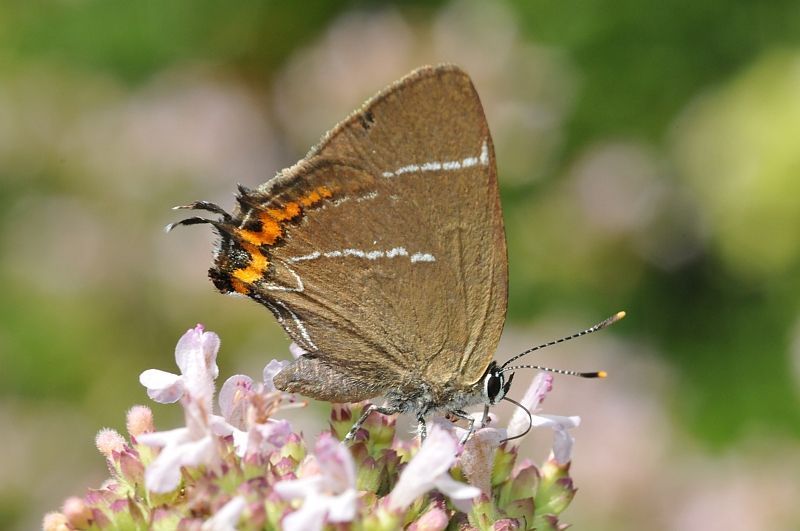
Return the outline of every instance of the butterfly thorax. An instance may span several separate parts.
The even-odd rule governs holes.
[[[438,384],[421,380],[416,380],[388,391],[385,395],[386,402],[388,406],[401,412],[413,414],[417,417],[425,417],[433,413],[444,413],[462,410],[470,406],[484,402],[481,380],[471,385],[460,385],[455,382],[448,382],[444,384]]]

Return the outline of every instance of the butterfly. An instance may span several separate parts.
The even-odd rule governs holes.
[[[383,397],[385,403],[368,407],[346,437],[351,440],[370,413],[410,413],[417,419],[419,435],[426,436],[426,418],[435,411],[468,420],[471,433],[474,421],[463,409],[478,404],[491,407],[508,394],[514,373],[492,360],[505,323],[508,293],[508,261],[493,144],[480,99],[468,75],[455,65],[419,68],[382,91],[330,131],[304,158],[254,190],[239,187],[236,209],[230,214],[214,203],[200,201],[181,207],[215,213],[218,218],[189,217],[170,226],[210,223],[220,235],[209,276],[219,291],[244,295],[267,307],[291,339],[306,352],[274,377],[276,388],[325,401],[347,403]],[[593,378],[601,373],[574,373]]]

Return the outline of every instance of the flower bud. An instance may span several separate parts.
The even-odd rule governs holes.
[[[124,438],[115,430],[108,428],[102,428],[97,434],[95,440],[95,444],[98,450],[108,459],[113,459],[113,452],[120,452],[124,449],[126,442]]]
[[[92,510],[83,502],[85,501],[78,497],[70,497],[65,500],[62,506],[62,511],[68,522],[73,528],[80,529],[88,527],[92,518]]]
[[[71,531],[69,525],[67,517],[63,514],[59,512],[50,512],[45,515],[43,519],[42,526],[43,531]]]
[[[126,428],[130,436],[135,438],[144,433],[151,433],[155,430],[152,411],[149,407],[142,405],[136,405],[129,410],[126,417]]]

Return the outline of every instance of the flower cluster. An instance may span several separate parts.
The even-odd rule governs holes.
[[[349,447],[340,442],[366,405],[333,405],[329,429],[310,441],[274,415],[286,408],[302,406],[293,396],[276,390],[271,380],[283,365],[275,360],[266,365],[261,383],[242,375],[231,376],[222,386],[218,400],[220,415],[213,414],[219,338],[199,325],[180,338],[175,353],[180,375],[150,369],[139,376],[151,399],[161,403],[180,402],[185,413],[186,427],[156,432],[150,408],[135,405],[127,414],[128,440],[114,430],[102,429],[95,438],[97,447],[106,459],[112,476],[99,488],[65,501],[60,512],[48,513],[43,521],[44,530],[145,529],[186,529],[209,530],[252,529],[320,530],[326,527],[369,530],[516,529],[564,529],[558,518],[576,493],[568,473],[572,438],[567,429],[578,425],[579,418],[539,415],[536,410],[553,385],[550,374],[538,374],[521,403],[528,409],[517,411],[507,429],[482,426],[462,446],[463,430],[444,418],[436,418],[422,444],[417,439],[405,440],[395,430],[395,418],[372,414]],[[555,431],[553,454],[538,468],[527,459],[517,461],[519,439],[508,438],[528,429],[531,418],[534,426],[551,426]]]

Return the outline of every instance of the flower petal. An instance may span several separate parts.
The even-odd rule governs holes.
[[[439,477],[447,473],[454,461],[458,447],[457,442],[446,430],[435,424],[417,453],[408,464],[401,474],[396,485],[390,494],[389,506],[393,509],[403,509],[407,507],[417,498],[432,488]]]
[[[210,332],[204,332],[202,338],[202,347],[206,364],[213,376],[213,380],[217,378],[219,374],[219,370],[216,361],[217,356],[220,346],[220,338],[216,333]]]
[[[196,358],[202,361],[202,366],[206,367],[214,380],[218,375],[218,368],[216,364],[216,358],[220,343],[219,337],[214,332],[204,332],[204,327],[199,324],[195,328],[188,330],[179,340],[175,349],[175,356],[176,362],[182,374],[186,374],[191,362]]]
[[[553,415],[536,415],[534,418],[534,425],[538,427],[543,426],[551,426],[554,430],[553,457],[560,464],[565,464],[569,462],[571,458],[571,453],[574,442],[574,437],[566,430],[580,426],[580,416],[572,416],[568,417]]]
[[[238,429],[228,423],[224,418],[218,415],[209,415],[209,426],[213,434],[224,437],[230,435]]]
[[[356,490],[351,488],[339,495],[330,498],[330,503],[328,509],[328,520],[332,522],[350,522],[355,518],[356,514],[358,495]]]
[[[215,440],[211,434],[198,440],[181,445],[182,456],[181,465],[186,466],[212,465],[216,456]]]
[[[292,342],[289,347],[290,352],[295,359],[296,359],[305,354],[308,352],[298,345],[296,343]]]
[[[269,419],[265,424],[253,424],[248,431],[239,430],[234,428],[232,432],[233,436],[233,442],[236,455],[240,457],[245,457],[248,455],[270,450],[280,448],[288,441],[290,436],[293,432],[291,425],[288,421],[281,419],[279,420]]]
[[[344,444],[336,439],[329,433],[323,433],[316,444],[315,451],[320,469],[325,477],[327,490],[338,493],[346,490],[355,486],[355,464],[351,454]]]
[[[575,439],[566,429],[556,429],[554,434],[553,453],[554,459],[560,464],[567,464],[571,459],[571,453]]]
[[[169,492],[175,489],[180,483],[180,468],[184,466],[211,465],[216,457],[214,439],[210,435],[197,440],[165,446],[159,455],[147,468],[145,474],[145,482],[148,489],[154,492]]]
[[[181,477],[180,467],[181,455],[182,452],[181,445],[166,446],[154,461],[147,466],[145,473],[145,486],[150,492],[164,493],[172,491],[179,485]]]
[[[293,432],[291,424],[286,419],[268,419],[268,422],[264,424],[259,424],[254,427],[259,433],[263,440],[276,448],[280,448],[287,442],[289,437]]]
[[[205,411],[210,413],[213,406],[213,397],[215,390],[214,379],[215,381],[215,371],[206,364],[202,351],[195,350],[186,353],[182,375],[185,393]]]
[[[236,496],[229,501],[222,507],[210,518],[203,523],[201,527],[201,531],[234,531],[243,511],[247,507],[247,503],[244,497],[240,496]]]
[[[218,401],[223,417],[232,425],[240,429],[245,429],[246,417],[249,404],[248,399],[253,388],[253,381],[249,376],[243,375],[234,375],[226,380],[221,389],[218,397]]]
[[[465,475],[471,484],[479,488],[487,495],[491,495],[491,477],[496,450],[506,435],[506,431],[488,427],[477,430],[465,444],[460,458],[460,462]]]
[[[285,499],[305,498],[313,496],[319,492],[321,485],[324,481],[323,476],[311,476],[293,480],[286,480],[276,483],[273,488],[278,495]]]
[[[543,372],[539,372],[533,380],[519,403],[532,413],[537,409],[539,405],[544,399],[546,395],[552,389],[553,375]],[[523,433],[528,428],[529,422],[528,413],[522,409],[516,409],[508,425],[507,430],[510,438]],[[517,445],[520,443],[511,441],[513,445]]]
[[[202,344],[203,326],[199,324],[194,328],[187,330],[178,341],[175,348],[175,360],[182,374],[186,372],[188,360],[198,352],[202,352]]]
[[[439,506],[434,505],[415,521],[409,525],[408,530],[411,531],[442,531],[447,528],[450,518],[448,514]]]
[[[249,447],[250,433],[245,431],[233,428],[235,429],[232,432],[233,440],[233,444],[235,453],[238,457],[243,458],[247,453]]]
[[[456,500],[471,499],[480,495],[481,493],[479,488],[460,482],[445,474],[435,481],[435,486],[438,490],[452,499]]]
[[[289,362],[285,361],[271,360],[265,367],[263,371],[263,376],[264,392],[272,392],[276,390],[273,379],[282,369],[289,365]]]
[[[157,369],[148,369],[140,374],[139,380],[142,385],[147,388],[147,393],[150,398],[155,401],[163,404],[176,402],[183,396],[184,388],[181,376]]]
[[[310,499],[305,502],[301,508],[283,518],[281,526],[284,531],[320,531],[323,527],[327,508],[325,504]]]
[[[163,447],[169,445],[178,445],[190,440],[189,435],[189,430],[185,427],[165,431],[153,432],[139,435],[137,438],[138,443],[154,447]]]
[[[569,429],[577,427],[580,425],[580,416],[565,416],[542,414],[537,415],[533,415],[532,418],[533,427],[547,427],[545,426],[553,427],[560,426],[565,429]]]

